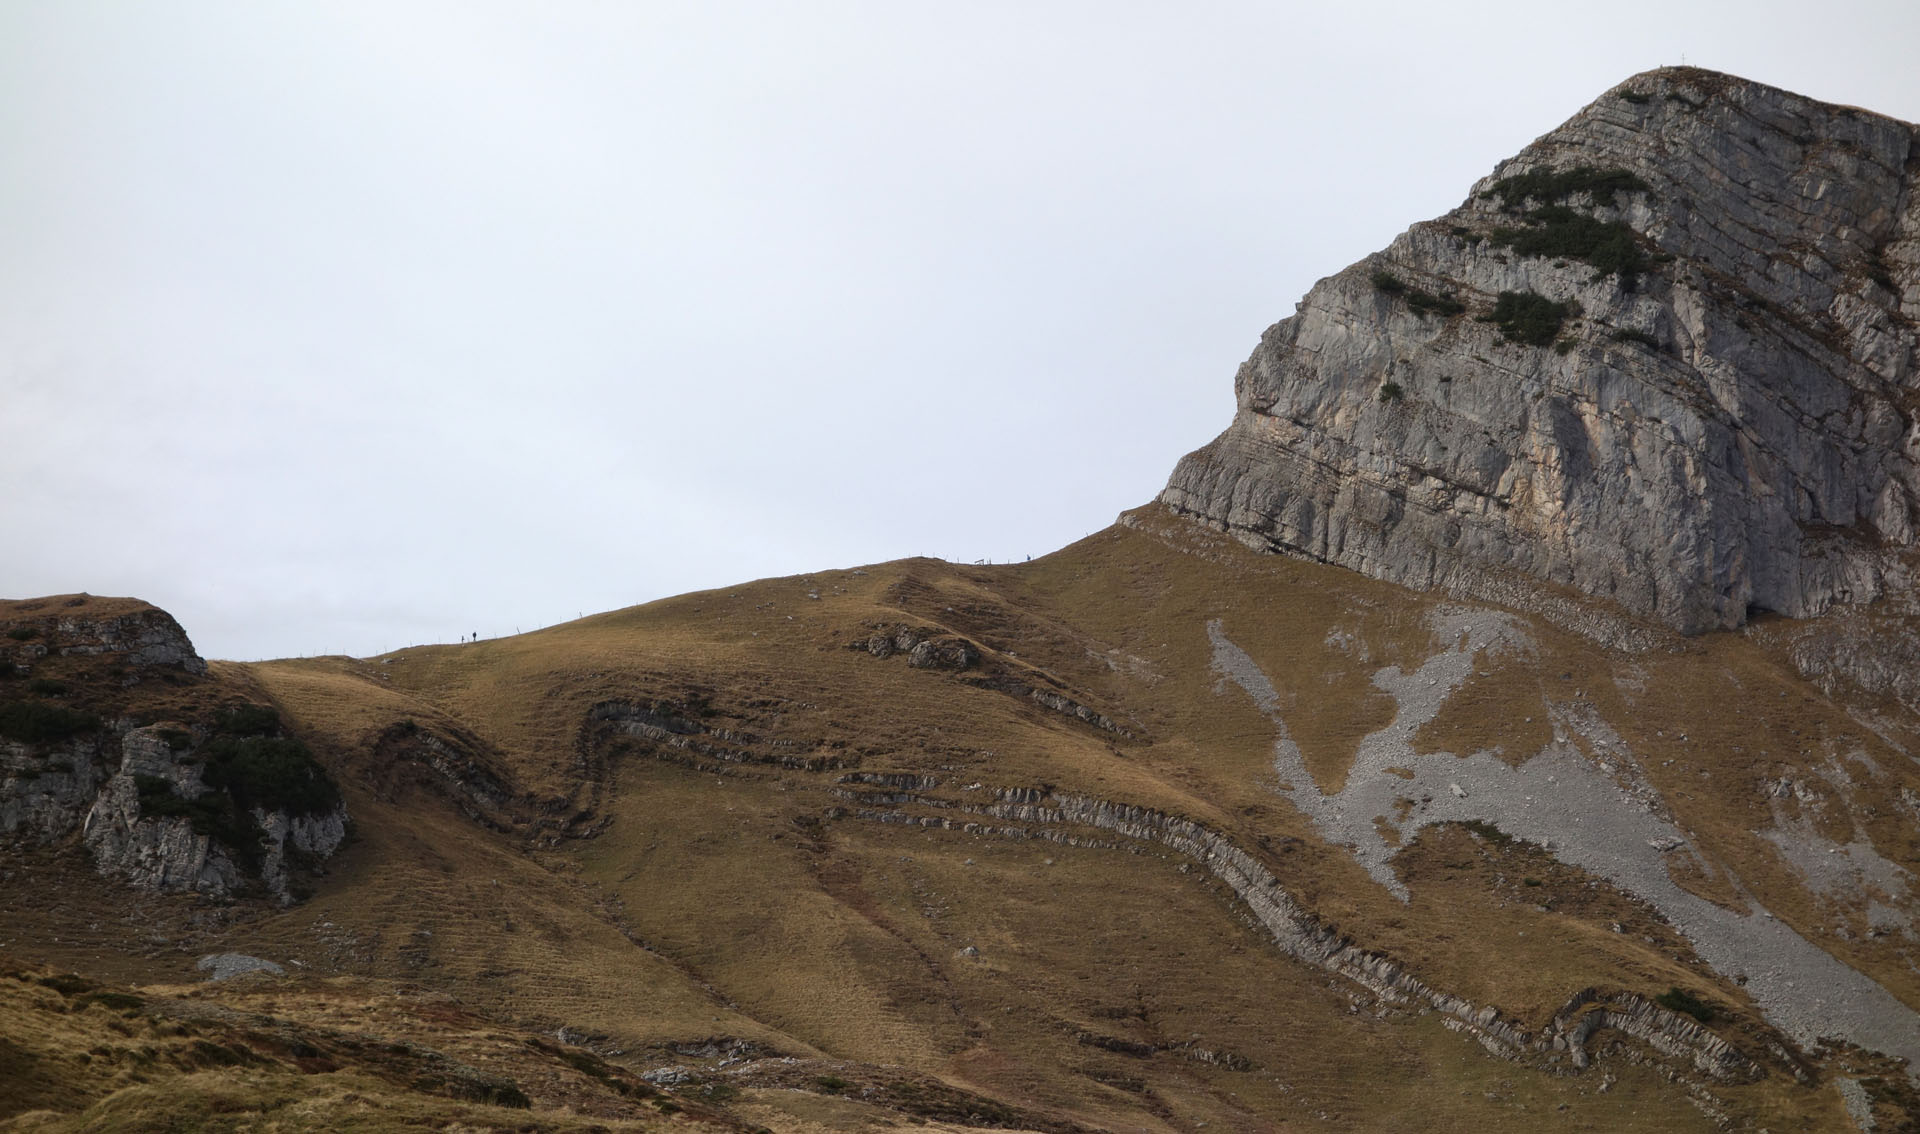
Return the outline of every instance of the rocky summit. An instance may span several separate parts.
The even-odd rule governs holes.
[[[1685,633],[1740,626],[1757,610],[1799,617],[1909,589],[1920,487],[1916,322],[1920,317],[1920,157],[1914,125],[1712,72],[1675,67],[1634,76],[1498,167],[1451,214],[1413,226],[1382,252],[1316,283],[1292,316],[1271,327],[1236,377],[1237,415],[1222,436],[1180,462],[1160,499],[1256,547],[1307,556],[1411,587],[1484,595],[1519,578],[1569,586]]]

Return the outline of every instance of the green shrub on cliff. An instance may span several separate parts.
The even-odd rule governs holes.
[[[209,787],[224,791],[243,813],[257,807],[296,816],[320,814],[332,810],[339,802],[338,790],[301,742],[290,738],[218,736],[200,751],[205,761],[203,779]]]
[[[280,735],[279,714],[267,706],[241,705],[223,710],[216,719],[215,734],[194,754],[201,762],[202,793],[191,800],[178,795],[171,780],[152,776],[135,776],[141,811],[147,817],[183,817],[191,820],[196,833],[213,838],[231,850],[244,868],[257,870],[260,852],[260,831],[252,816],[255,809],[283,812],[293,817],[325,814],[340,804],[339,790],[300,740]]]
[[[1490,316],[1481,317],[1482,321],[1496,323],[1504,337],[1510,341],[1532,346],[1545,347],[1553,343],[1566,319],[1576,313],[1577,305],[1572,302],[1556,303],[1537,293],[1502,291]]]
[[[1496,227],[1489,238],[1497,245],[1506,246],[1521,256],[1570,258],[1586,262],[1604,274],[1618,274],[1623,289],[1631,291],[1648,264],[1632,229],[1619,221],[1602,222],[1563,205],[1549,205],[1527,213],[1528,227]]]
[[[281,735],[279,713],[268,706],[245,704],[226,708],[216,719],[214,736],[199,751],[204,762],[203,779],[208,786],[225,792],[243,815],[255,807],[300,816],[319,814],[335,809],[340,801],[338,790],[301,741]]]
[[[1619,221],[1601,221],[1564,204],[1568,199],[1584,193],[1598,206],[1618,206],[1620,193],[1649,192],[1650,186],[1628,170],[1583,166],[1561,171],[1538,170],[1498,180],[1483,196],[1498,199],[1503,210],[1520,215],[1525,226],[1495,227],[1489,236],[1493,243],[1513,249],[1518,255],[1575,259],[1591,264],[1603,275],[1618,275],[1622,288],[1631,292],[1648,263],[1632,228]],[[1528,211],[1522,207],[1531,200],[1539,204]]]
[[[1538,200],[1545,206],[1559,203],[1578,193],[1586,193],[1599,204],[1616,205],[1619,193],[1650,191],[1648,184],[1630,171],[1616,168],[1605,169],[1589,166],[1580,166],[1565,170],[1537,170],[1500,179],[1481,196],[1499,199],[1503,209],[1514,211],[1528,200]]]
[[[1404,296],[1411,311],[1417,315],[1439,314],[1448,317],[1465,312],[1465,305],[1451,295],[1439,295],[1412,287],[1386,270],[1376,270],[1371,277],[1371,281],[1376,290],[1384,294],[1397,297]]]
[[[98,729],[101,724],[100,719],[92,714],[42,702],[20,700],[0,702],[0,737],[31,744],[55,742]]]
[[[1666,992],[1655,997],[1655,1002],[1664,1008],[1691,1016],[1702,1023],[1711,1022],[1719,1014],[1713,1005],[1674,985]]]

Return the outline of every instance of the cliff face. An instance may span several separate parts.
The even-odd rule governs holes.
[[[1179,463],[1161,500],[1256,547],[1298,553],[1416,588],[1473,587],[1512,573],[1577,588],[1688,633],[1741,625],[1755,608],[1801,617],[1904,587],[1920,502],[1920,426],[1916,426],[1916,320],[1920,320],[1920,155],[1912,125],[1709,72],[1668,68],[1632,78],[1498,168],[1450,215],[1412,227],[1383,252],[1317,284],[1291,317],[1270,328],[1236,377],[1238,412],[1226,433]]]

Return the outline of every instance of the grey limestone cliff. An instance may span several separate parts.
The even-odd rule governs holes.
[[[1317,283],[1292,316],[1270,328],[1236,377],[1237,416],[1220,438],[1180,462],[1160,500],[1260,548],[1304,555],[1417,588],[1485,589],[1488,581],[1526,578],[1570,586],[1687,633],[1740,625],[1758,608],[1800,617],[1904,587],[1920,517],[1920,391],[1916,391],[1916,320],[1920,320],[1920,152],[1912,125],[1707,71],[1666,68],[1630,79],[1493,171],[1455,212],[1409,229],[1381,253]]]

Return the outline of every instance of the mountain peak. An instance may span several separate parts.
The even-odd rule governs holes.
[[[1905,589],[1920,516],[1920,429],[1914,425],[1916,321],[1920,321],[1920,223],[1914,126],[1698,68],[1659,68],[1630,78],[1493,170],[1451,214],[1412,226],[1383,251],[1315,285],[1294,315],[1270,328],[1236,378],[1237,416],[1223,435],[1179,463],[1161,500],[1256,547],[1307,556],[1408,586],[1479,592],[1520,579],[1565,585],[1686,633],[1738,626],[1759,609],[1800,617]]]

